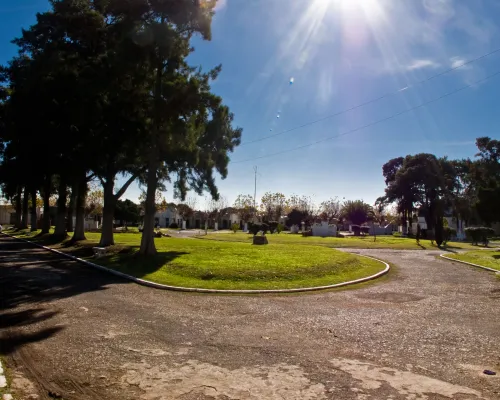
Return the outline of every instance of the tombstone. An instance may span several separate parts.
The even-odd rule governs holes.
[[[320,223],[316,223],[311,227],[312,233],[313,236],[328,237],[336,236],[337,230],[337,229],[336,225],[329,225],[327,221],[323,221]]]
[[[243,230],[244,232],[248,232],[248,224],[246,221],[244,224],[244,229]]]
[[[218,222],[215,222],[214,225],[214,230],[217,231],[218,229]]]
[[[290,227],[290,233],[297,234],[299,233],[299,229],[300,230],[298,225],[295,224]]]
[[[268,240],[266,236],[265,235],[261,236],[255,235],[253,238],[253,244],[256,245],[266,245],[268,244]]]
[[[182,229],[185,230],[186,230],[186,222],[184,219],[182,222]]]

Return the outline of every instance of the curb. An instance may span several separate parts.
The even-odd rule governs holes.
[[[161,284],[142,279],[116,271],[74,256],[62,252],[43,245],[2,232],[0,233],[4,235],[31,244],[35,246],[71,259],[79,262],[91,267],[134,282],[141,285],[158,289],[183,292],[219,294],[279,294],[318,291],[337,288],[361,283],[376,279],[386,274],[390,271],[390,267],[388,263],[373,257],[357,254],[356,255],[377,261],[385,265],[384,270],[370,276],[351,281],[336,284],[305,288],[281,289],[246,290],[228,289],[227,290],[219,289],[194,288],[173,286]]]
[[[440,258],[441,257],[448,260],[461,263],[479,268],[492,272],[500,274],[500,270],[498,270],[491,268],[468,262],[456,259],[450,258],[443,254],[440,254]]]

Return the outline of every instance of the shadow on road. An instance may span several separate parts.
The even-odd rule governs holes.
[[[25,344],[44,340],[58,333],[64,328],[60,326],[54,326],[52,320],[59,312],[51,310],[50,303],[57,300],[67,298],[88,292],[106,290],[108,285],[117,283],[124,284],[128,282],[118,277],[90,269],[76,262],[64,259],[43,250],[33,248],[30,244],[17,241],[0,235],[0,314],[0,331],[1,335],[0,352],[7,355]]]

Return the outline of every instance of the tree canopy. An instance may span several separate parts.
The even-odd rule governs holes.
[[[83,220],[90,204],[97,205],[89,196],[94,197],[95,191],[89,191],[89,181],[99,181],[102,202],[97,208],[103,217],[102,246],[113,244],[113,220],[118,202],[132,183],[139,180],[146,189],[144,199],[144,232],[141,247],[141,254],[155,254],[153,237],[154,215],[157,210],[156,194],[166,181],[173,181],[176,195],[183,201],[189,189],[199,194],[207,190],[215,200],[219,195],[216,183],[217,175],[224,179],[228,173],[229,153],[240,143],[241,129],[233,127],[233,115],[220,97],[212,93],[210,84],[221,72],[221,65],[205,72],[200,66],[189,66],[187,58],[194,51],[190,42],[196,34],[205,40],[211,39],[210,27],[216,1],[170,0],[99,1],[91,0],[50,0],[50,10],[38,14],[35,23],[14,40],[20,51],[8,64],[0,69],[0,149],[1,153],[0,178],[3,192],[16,203],[19,216],[24,208],[24,198],[39,191],[43,198],[47,218],[50,197],[57,192],[56,234],[66,235],[66,218],[76,212],[76,223],[73,240],[84,239]],[[43,231],[48,232],[51,220],[46,218]],[[118,178],[123,176],[121,187],[115,187]]]

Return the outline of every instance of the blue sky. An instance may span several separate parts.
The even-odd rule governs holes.
[[[396,93],[363,107],[265,140],[240,146],[232,155],[228,179],[219,182],[220,191],[231,204],[238,194],[254,194],[254,165],[259,169],[257,197],[268,191],[312,196],[317,202],[335,196],[372,202],[385,191],[381,168],[390,158],[426,151],[451,158],[472,157],[475,153],[474,139],[480,136],[500,137],[499,105],[500,75],[477,84],[473,83],[500,71],[500,52],[427,82],[412,87],[415,83],[500,47],[500,1],[490,0],[219,0],[213,24],[211,42],[193,41],[196,51],[190,58],[192,64],[210,68],[221,63],[224,69],[212,88],[235,113],[235,123],[244,129],[242,143],[248,142],[303,125],[390,93]],[[48,8],[47,0],[17,0],[14,7],[6,0],[0,0],[0,62],[5,62],[17,51],[9,40],[35,21],[35,12]],[[446,94],[467,84],[473,84],[472,88],[367,128],[307,147],[268,157],[273,154],[289,150],[354,130]],[[141,190],[134,185],[124,196],[136,200]],[[164,196],[170,201],[173,195],[170,189]],[[201,197],[198,206],[206,201]]]

